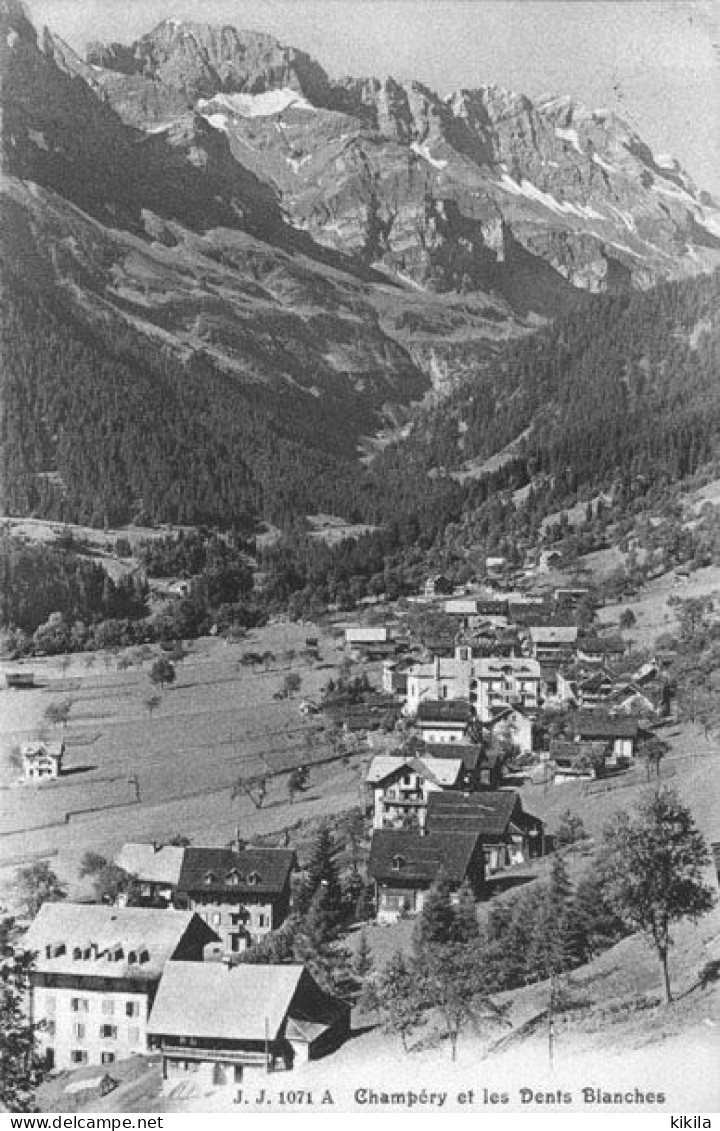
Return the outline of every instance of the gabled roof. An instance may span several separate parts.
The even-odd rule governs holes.
[[[419,679],[432,680],[438,677],[441,679],[453,679],[457,677],[459,668],[457,661],[454,656],[438,658],[438,663],[432,663],[414,664],[407,672],[408,676]]]
[[[441,867],[451,885],[459,885],[466,878],[474,852],[478,846],[479,836],[472,831],[456,833],[432,832],[422,835],[416,830],[375,829],[373,834],[368,865],[368,876],[373,879],[391,882],[400,887],[413,884],[431,885]]]
[[[165,965],[175,952],[194,919],[200,943],[217,941],[217,934],[192,912],[150,908],[118,907],[101,904],[84,904],[64,902],[44,903],[23,940],[23,948],[38,952],[35,969],[40,973],[69,974],[108,979],[130,979],[146,982],[157,981]],[[116,960],[108,960],[108,951],[120,955]],[[74,957],[75,949],[82,951],[83,957]],[[48,958],[46,947],[51,947],[54,953]]]
[[[466,723],[472,719],[473,711],[469,702],[459,699],[454,700],[424,700],[419,704],[417,715],[418,721],[425,722]]]
[[[482,746],[462,743],[426,743],[425,747],[430,758],[442,760],[460,758],[466,770],[473,771],[485,758]],[[424,751],[419,756],[425,759]]]
[[[22,744],[21,749],[21,755],[25,758],[44,756],[58,758],[62,757],[65,749],[64,741],[48,742],[41,740],[37,740]]]
[[[185,848],[180,846],[138,842],[127,842],[121,849],[115,859],[115,863],[126,872],[142,881],[177,886],[182,865]]]
[[[148,1034],[229,1040],[264,1041],[266,1033],[274,1040],[286,1019],[304,971],[303,965],[268,965],[240,964],[232,967],[219,962],[169,962],[159,986],[147,1028]]]
[[[553,739],[550,743],[549,751],[551,760],[561,763],[573,763],[587,758],[592,762],[604,760],[606,753],[606,744],[602,742],[575,742],[559,739]]]
[[[573,732],[581,737],[595,738],[636,738],[639,732],[640,726],[636,719],[626,716],[621,717],[590,712],[586,713],[578,713],[572,721]]]
[[[605,637],[585,637],[578,641],[578,650],[589,655],[600,655],[611,654],[622,655],[626,650],[626,645],[622,638],[617,636],[609,636]]]
[[[246,895],[252,893],[280,894],[285,889],[295,862],[295,853],[289,849],[247,847],[238,852],[231,849],[190,847],[185,850],[178,886],[178,892],[234,893]]]
[[[534,643],[539,644],[545,644],[554,643],[570,645],[575,643],[578,635],[578,630],[577,626],[563,626],[553,625],[541,626],[538,625],[529,627],[530,636]]]
[[[537,660],[526,657],[488,657],[477,660],[474,669],[474,674],[481,679],[495,679],[507,674],[517,678],[534,679],[540,679],[540,666]]]
[[[443,788],[449,788],[457,782],[463,767],[463,762],[460,757],[441,759],[419,755],[406,757],[389,755],[381,755],[372,760],[366,778],[367,784],[379,784],[392,776],[401,774],[408,770]]]
[[[511,716],[517,715],[530,722],[530,713],[507,703],[499,706],[491,708],[491,718],[483,723],[484,726],[491,728]]]
[[[579,678],[577,683],[578,689],[587,692],[598,692],[605,686],[610,685],[612,688],[612,678],[605,672],[601,670],[590,675]]]
[[[479,614],[486,616],[507,616],[509,611],[508,602],[503,600],[479,599],[477,602],[477,610]]]
[[[385,626],[352,626],[345,629],[345,637],[348,642],[367,643],[382,643],[387,642],[390,638],[389,629]]]
[[[428,800],[426,827],[430,833],[437,831],[453,836],[468,833],[485,838],[497,838],[507,834],[512,819],[518,819],[523,807],[519,795],[514,791],[500,790],[495,792],[471,793],[431,794]],[[434,798],[447,798],[438,803]]]

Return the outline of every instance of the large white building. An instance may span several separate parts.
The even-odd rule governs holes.
[[[39,1034],[48,1067],[67,1070],[85,1065],[108,1065],[117,1060],[147,1051],[147,1021],[165,965],[171,959],[202,962],[207,944],[218,942],[218,935],[194,913],[162,909],[132,908],[59,902],[44,904],[23,940],[23,948],[37,953],[31,977],[30,1006],[32,1020],[45,1022]]]
[[[540,704],[540,665],[537,660],[525,657],[473,658],[472,648],[460,644],[451,658],[435,658],[431,663],[416,665],[408,671],[406,714],[416,715],[423,701],[463,699],[473,705],[477,716],[482,721],[489,721],[499,706],[514,706],[529,710],[535,710]]]
[[[373,790],[373,828],[423,827],[429,794],[434,791],[461,787],[464,775],[463,757],[443,758],[397,754],[376,756],[372,761],[366,776],[366,784]]]

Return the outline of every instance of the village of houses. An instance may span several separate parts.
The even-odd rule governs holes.
[[[363,750],[364,808],[368,846],[363,877],[372,887],[374,921],[388,931],[417,916],[440,870],[454,893],[469,883],[479,905],[492,897],[492,881],[531,868],[554,850],[551,830],[520,799],[523,783],[561,792],[567,783],[613,781],[638,770],[643,747],[673,711],[662,676],[669,657],[657,654],[636,665],[622,636],[584,626],[578,611],[587,593],[582,589],[555,589],[538,596],[509,580],[503,559],[488,559],[482,584],[457,593],[443,576],[431,577],[412,605],[416,616],[428,612],[430,629],[419,638],[389,606],[343,627],[340,643],[348,666],[373,673],[375,681],[351,703],[329,695],[297,700],[304,715],[325,714],[335,727],[359,738]],[[237,958],[279,928],[291,912],[298,857],[292,848],[249,843],[239,837],[223,847],[138,841],[124,843],[114,861],[133,881],[115,903],[46,902],[30,925],[22,945],[38,954],[32,977],[32,1016],[42,1023],[41,1039],[47,1063],[56,1073],[70,1073],[67,1091],[112,1088],[114,1066],[139,1055],[160,1058],[164,1094],[177,1098],[220,1091],[230,1097],[256,1072],[280,1072],[292,1079],[307,1061],[334,1055],[351,1034],[353,1002],[325,991],[302,964],[247,965]],[[22,771],[30,789],[62,776],[64,743],[41,741],[22,748]]]

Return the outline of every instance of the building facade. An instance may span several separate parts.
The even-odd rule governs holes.
[[[39,1037],[48,1068],[70,1069],[87,1065],[106,1065],[147,1051],[147,1026],[152,1004],[166,963],[173,957],[200,964],[208,944],[217,941],[217,936],[192,913],[150,908],[123,908],[62,902],[44,904],[23,940],[23,947],[38,954],[31,976],[30,1010],[33,1020],[44,1022]]]
[[[23,779],[33,782],[58,779],[62,772],[62,761],[65,750],[65,745],[62,741],[53,743],[38,741],[24,744],[21,748]]]

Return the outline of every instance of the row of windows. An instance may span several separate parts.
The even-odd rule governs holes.
[[[89,1059],[87,1050],[79,1049],[73,1049],[70,1054],[71,1062],[76,1065],[84,1065],[88,1063]],[[116,1058],[116,1054],[112,1052],[102,1052],[101,1057],[101,1062],[103,1065],[115,1063]],[[51,1053],[54,1050],[46,1050]]]
[[[78,1013],[88,1013],[90,1006],[90,999],[84,998],[72,998],[70,1004],[71,1011]],[[112,999],[102,999],[101,1006],[102,1014],[106,1016],[114,1015],[116,1005],[120,1007],[120,1003]],[[140,1001],[126,1001],[124,1012],[127,1017],[140,1017]],[[54,1016],[56,1009],[56,998],[48,995],[45,1000],[45,1007],[47,1015]],[[123,1011],[119,1008],[119,1013]]]
[[[209,925],[216,927],[221,926],[223,917],[221,912],[210,912],[198,911],[198,915]],[[234,926],[241,925],[248,920],[251,916],[245,913],[232,913],[228,916],[230,924]],[[260,912],[257,916],[257,925],[260,927],[270,927],[270,918],[269,914]]]
[[[117,1039],[118,1033],[118,1027],[115,1025],[106,1024],[99,1026],[98,1033],[101,1039]],[[73,1038],[77,1040],[81,1041],[86,1039],[88,1027],[83,1023],[75,1023],[73,1026]],[[138,1044],[140,1040],[140,1029],[137,1027],[129,1027],[127,1031],[127,1039],[129,1044]],[[50,1036],[54,1036],[56,1032],[56,1024],[54,1021],[46,1022],[45,1032]]]

